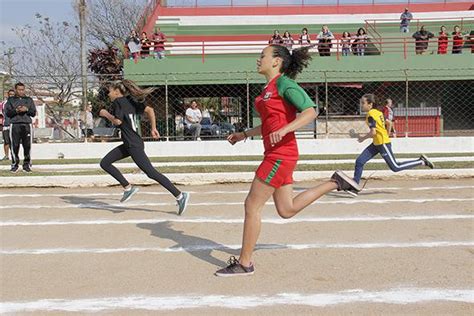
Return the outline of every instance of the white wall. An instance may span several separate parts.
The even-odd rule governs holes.
[[[260,155],[264,152],[261,140],[249,140],[232,146],[227,141],[177,142],[146,142],[146,151],[150,157],[167,156],[205,156]],[[474,153],[474,137],[441,137],[439,138],[400,138],[392,139],[394,153],[448,153],[452,152],[465,153]],[[112,143],[46,143],[33,145],[32,154],[32,159],[52,159],[57,158],[58,153],[63,153],[66,159],[81,158],[100,158],[113,148],[121,144],[119,141]],[[303,139],[298,141],[300,154],[358,154],[371,142],[368,140],[360,145],[355,139]]]

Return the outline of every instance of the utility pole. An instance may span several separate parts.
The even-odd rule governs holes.
[[[87,56],[85,40],[86,14],[86,4],[85,0],[78,0],[80,28],[80,48],[81,52],[80,56],[81,60],[81,66],[82,88],[82,100],[83,110],[85,111],[87,107]]]

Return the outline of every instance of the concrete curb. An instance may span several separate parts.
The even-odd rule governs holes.
[[[108,175],[92,175],[76,176],[40,176],[2,177],[0,185],[0,188],[9,188],[32,187],[38,188],[45,187],[62,187],[66,188],[85,187],[104,187],[117,185],[116,181]],[[422,170],[411,170],[395,173],[389,170],[366,170],[364,174],[372,179],[443,179],[474,178],[474,169],[441,169],[429,170],[424,169]],[[195,185],[225,183],[247,183],[252,181],[254,177],[254,172],[240,172],[238,173],[200,173],[180,174],[176,173],[167,175],[173,183],[180,185]],[[310,181],[330,178],[334,171],[298,171],[294,173],[294,181]],[[153,180],[149,179],[143,174],[126,174],[125,177],[132,183],[138,185],[151,185],[156,183]],[[353,171],[350,170],[345,172],[351,176]]]

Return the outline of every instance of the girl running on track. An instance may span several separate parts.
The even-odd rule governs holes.
[[[234,133],[227,138],[231,145],[253,136],[262,135],[265,151],[263,160],[257,171],[245,202],[245,217],[243,233],[243,242],[239,260],[231,256],[228,266],[216,272],[216,275],[225,277],[250,275],[254,273],[254,266],[252,260],[252,254],[260,232],[261,220],[261,210],[272,195],[278,214],[283,218],[290,218],[327,193],[336,190],[359,190],[359,186],[348,176],[339,171],[332,176],[331,180],[302,192],[293,198],[293,179],[292,175],[298,159],[298,150],[294,132],[298,129],[315,120],[317,116],[316,106],[303,89],[293,80],[308,64],[310,57],[307,47],[293,50],[291,55],[286,47],[278,45],[269,45],[262,52],[260,57],[257,61],[258,72],[266,77],[267,84],[260,95],[255,99],[255,106],[260,115],[262,124],[244,132]],[[297,117],[296,112],[302,113]]]
[[[112,163],[130,156],[138,167],[150,178],[158,182],[164,187],[176,198],[178,206],[178,215],[182,215],[186,208],[190,195],[177,189],[170,181],[167,177],[157,171],[152,165],[144,150],[144,143],[137,129],[139,120],[138,116],[144,113],[148,116],[152,128],[151,133],[153,138],[158,139],[160,136],[156,128],[155,114],[152,107],[144,105],[145,99],[147,95],[153,92],[152,88],[146,89],[142,89],[129,80],[111,82],[108,88],[109,92],[109,96],[112,102],[111,113],[104,109],[100,111],[99,115],[109,120],[111,123],[120,128],[123,144],[110,151],[100,162],[100,166],[120,183],[124,189],[123,197],[120,202],[127,202],[139,189],[128,182],[120,172]]]
[[[372,138],[372,143],[360,154],[355,163],[354,180],[355,182],[360,183],[364,165],[376,155],[380,154],[392,171],[397,172],[423,165],[427,166],[432,169],[434,168],[434,164],[429,160],[427,156],[422,154],[419,159],[401,163],[397,162],[392,151],[391,145],[391,141],[388,134],[385,123],[384,114],[382,113],[383,107],[379,102],[374,94],[365,94],[361,100],[363,112],[368,112],[366,118],[366,122],[370,130],[366,135],[359,136],[357,140],[361,143],[367,139]],[[348,193],[354,196],[357,196],[358,192],[347,190]]]

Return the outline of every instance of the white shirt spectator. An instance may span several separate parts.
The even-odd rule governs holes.
[[[202,118],[202,114],[200,110],[198,108],[192,109],[191,107],[186,110],[186,117],[185,121],[187,125],[196,124],[194,123],[199,123]],[[188,119],[189,116],[192,120],[192,122],[191,123]]]

